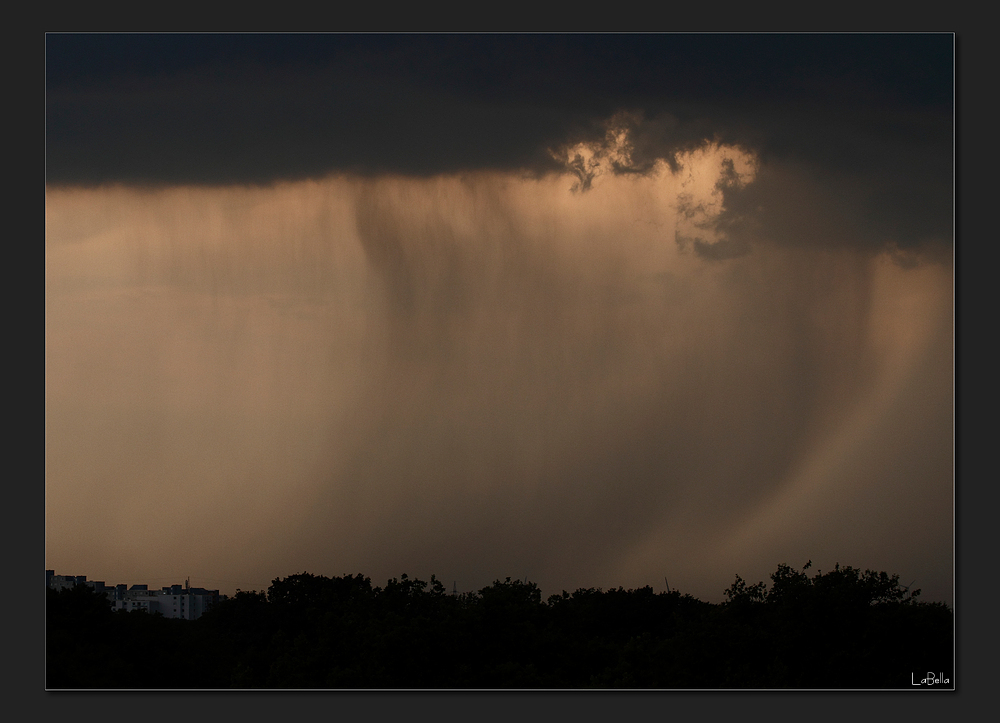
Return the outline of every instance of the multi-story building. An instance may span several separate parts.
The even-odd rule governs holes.
[[[56,590],[60,590],[73,587],[78,584],[86,584],[91,587],[96,589],[103,590],[104,582],[88,582],[86,576],[62,575],[57,575],[51,570],[46,570],[46,586]]]
[[[150,591],[146,584],[134,584],[130,587],[124,584],[109,587],[102,581],[87,581],[85,576],[71,576],[55,575],[54,571],[46,570],[46,586],[58,590],[84,583],[107,596],[114,610],[143,610],[149,613],[159,613],[165,617],[191,620],[196,619],[226,596],[220,596],[219,590],[209,590],[202,588],[191,588],[187,582],[183,586],[178,584]]]

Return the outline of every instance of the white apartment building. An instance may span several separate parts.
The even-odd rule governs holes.
[[[103,581],[87,581],[85,576],[73,576],[55,575],[54,571],[46,570],[46,586],[58,590],[81,584],[85,584],[99,592],[104,592],[111,603],[114,610],[125,610],[130,611],[143,610],[149,613],[160,613],[163,617],[192,620],[199,617],[222,598],[217,590],[209,590],[202,588],[191,588],[188,584],[163,587],[158,590],[149,590],[146,584],[135,584],[129,587],[123,584],[108,588]]]

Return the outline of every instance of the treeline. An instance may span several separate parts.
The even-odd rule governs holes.
[[[931,671],[953,674],[953,613],[945,604],[917,602],[918,592],[901,587],[897,576],[845,567],[812,576],[781,564],[767,584],[749,585],[738,576],[721,604],[707,603],[675,591],[656,593],[651,589],[583,589],[543,599],[535,583],[507,579],[472,593],[450,595],[433,575],[429,583],[403,575],[378,588],[362,575],[328,578],[305,573],[274,580],[267,592],[240,592],[192,622],[138,612],[113,612],[106,598],[84,586],[47,594],[47,688],[121,689],[336,688],[348,689],[797,688],[908,688]]]

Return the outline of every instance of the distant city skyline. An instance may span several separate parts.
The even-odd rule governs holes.
[[[200,617],[209,609],[229,596],[220,595],[219,590],[190,586],[187,579],[183,585],[175,584],[150,589],[148,583],[120,583],[109,585],[104,581],[88,580],[86,575],[75,575],[55,574],[55,570],[46,570],[46,587],[56,591],[68,589],[83,585],[105,595],[111,608],[116,611],[143,612],[162,615],[167,618],[192,620]]]

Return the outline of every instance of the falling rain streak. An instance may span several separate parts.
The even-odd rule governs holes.
[[[585,147],[566,154],[567,174],[531,178],[488,172],[423,178],[341,176],[266,186],[51,189],[46,210],[46,567],[138,582],[178,568],[265,589],[272,578],[304,571],[328,575],[362,572],[378,582],[401,573],[456,581],[465,590],[525,574],[548,594],[578,587],[655,585],[667,575],[675,588],[714,602],[737,574],[763,579],[776,563],[826,560],[919,576],[926,598],[950,600],[952,552],[952,275],[948,263],[918,263],[911,269],[855,244],[774,244],[763,231],[730,236],[724,223],[724,188],[755,183],[756,159],[738,148],[710,144],[638,174],[601,174]]]

